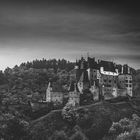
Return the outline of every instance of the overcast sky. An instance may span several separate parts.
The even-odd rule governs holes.
[[[135,68],[140,68],[140,11],[139,11],[136,3],[130,3],[126,1],[123,3],[119,3],[106,1],[102,2],[92,2],[88,0],[80,0],[66,0],[62,1],[58,0],[46,0],[45,2],[42,0],[35,1],[31,0],[24,0],[16,2],[11,0],[4,2],[0,2],[0,69],[4,70],[7,66],[12,67],[17,64],[35,59],[40,59],[44,58],[48,59],[55,58],[64,58],[69,60],[74,61],[82,55],[86,56],[87,52],[89,52],[89,55],[123,64],[126,63]]]

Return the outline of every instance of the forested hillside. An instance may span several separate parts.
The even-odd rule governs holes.
[[[74,63],[64,60],[65,59],[59,60],[54,59],[50,60],[43,59],[41,60],[35,60],[31,62],[23,63],[19,66],[16,65],[14,68],[6,68],[4,72],[1,71],[0,74],[0,84],[1,92],[0,90],[1,96],[5,94],[6,92],[6,96],[8,96],[7,93],[9,94],[10,98],[12,97],[11,94],[16,98],[15,95],[20,96],[20,98],[24,98],[25,99],[16,100],[19,102],[24,102],[27,98],[33,96],[31,97],[43,98],[49,80],[60,83],[61,84],[67,84],[69,77],[66,78],[68,79],[63,79],[62,80],[61,75],[57,75],[63,70],[65,70],[67,73],[74,68]],[[11,99],[10,103],[11,101],[11,103],[15,101],[15,100]],[[69,76],[68,73],[67,76]]]
[[[56,140],[57,138],[61,138],[73,140],[77,140],[77,138],[81,138],[78,140],[83,140],[92,139],[96,134],[96,140],[101,139],[104,135],[108,133],[108,129],[110,128],[113,121],[117,121],[124,117],[128,117],[134,113],[139,113],[139,105],[136,111],[131,104],[127,102],[123,104],[113,105],[109,103],[100,102],[99,104],[94,105],[84,106],[75,110],[70,110],[70,114],[74,120],[71,122],[66,120],[63,116],[61,110],[54,111],[43,117],[35,121],[32,121],[41,115],[45,112],[45,113],[50,111],[52,106],[48,105],[50,110],[46,110],[46,108],[38,111],[40,112],[33,114],[28,101],[38,101],[44,99],[45,94],[48,83],[50,80],[58,83],[64,85],[69,85],[69,73],[74,67],[75,63],[64,60],[65,59],[59,60],[54,59],[50,60],[41,59],[43,60],[35,60],[31,62],[23,63],[21,65],[10,68],[5,68],[4,72],[0,71],[0,139],[9,140],[26,140],[30,139],[37,140],[35,139],[46,140],[48,136],[52,140]],[[139,97],[140,85],[140,72],[138,69],[134,75],[134,95]],[[62,72],[65,71],[65,78],[60,75],[64,73]],[[32,114],[37,117],[30,116]]]

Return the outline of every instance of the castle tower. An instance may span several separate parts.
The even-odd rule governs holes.
[[[131,68],[127,65],[123,65],[125,66],[122,66],[122,72],[118,77],[118,82],[120,89],[125,89],[126,90],[126,94],[130,96],[133,96],[133,86],[132,79],[133,81],[132,76],[130,69]]]
[[[68,102],[73,104],[74,106],[78,106],[80,102],[80,93],[76,83],[75,82],[71,82],[69,90],[69,101]]]
[[[83,71],[77,85],[80,92],[81,93],[83,93],[84,90],[88,90],[90,85],[90,83],[88,77],[88,73],[85,69],[84,73]]]
[[[46,102],[51,102],[51,98],[52,88],[51,82],[50,81],[46,90]]]

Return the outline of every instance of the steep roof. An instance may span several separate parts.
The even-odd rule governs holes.
[[[79,59],[79,62],[77,64],[80,69],[86,69],[87,67],[87,61],[82,57],[80,61]]]
[[[99,69],[99,65],[98,64],[95,60],[95,58],[92,58],[88,57],[88,67],[91,68],[95,69]]]
[[[114,63],[109,61],[105,61],[101,60],[99,63],[99,66],[104,68],[104,71],[117,72],[115,71],[115,67]]]
[[[69,92],[71,92],[75,91],[79,92],[79,90],[76,83],[75,82],[71,82],[70,85]]]
[[[80,81],[85,82],[89,82],[88,73],[86,70],[82,72],[80,79]]]
[[[61,84],[60,84],[56,82],[49,82],[48,88],[49,87],[53,88],[52,89],[52,92],[63,92],[64,90]]]
[[[76,80],[79,81],[82,74],[84,70],[78,69],[76,71]]]

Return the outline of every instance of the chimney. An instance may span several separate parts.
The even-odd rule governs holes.
[[[130,74],[130,67],[128,65],[128,74]]]
[[[122,68],[121,74],[123,74],[123,65]]]

